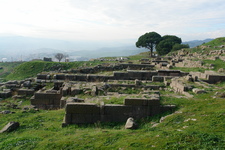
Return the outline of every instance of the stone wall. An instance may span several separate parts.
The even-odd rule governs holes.
[[[125,101],[124,105],[111,104],[99,105],[91,103],[67,103],[66,106],[65,111],[66,111],[63,125],[72,124],[79,124],[101,122],[124,122],[130,117],[132,117],[136,119],[140,119],[146,117],[156,115],[160,113],[165,110],[172,110],[172,106],[167,108],[166,106],[161,107],[159,99],[155,98],[151,99],[140,99],[136,98],[130,99],[126,98]]]
[[[204,73],[198,72],[190,72],[190,73],[193,77],[197,77],[201,79],[203,79],[207,82],[211,84],[214,84],[218,82],[222,82],[225,81],[225,74],[220,74],[216,72],[212,71],[205,71]]]
[[[194,96],[190,94],[186,91],[188,91],[192,89],[192,86],[188,85],[181,80],[184,80],[184,78],[180,79],[181,78],[173,78],[171,81],[170,86],[175,92],[183,94],[188,97],[191,98]]]
[[[5,89],[2,91],[0,91],[0,98],[8,98],[12,96],[12,93],[10,89]]]
[[[113,71],[126,69],[139,70],[146,69],[144,70],[149,70],[153,68],[154,66],[155,65],[143,64],[115,64],[113,65],[99,65],[94,67],[78,69],[75,69],[68,72],[66,73],[77,73],[90,74],[97,73],[103,71]]]
[[[18,90],[18,95],[34,95],[35,90],[33,89],[24,89],[22,88]]]
[[[158,76],[174,76],[175,77],[179,76],[179,77],[187,75],[189,73],[182,72],[178,70],[158,70]]]
[[[174,79],[171,80],[171,82],[170,87],[174,89],[175,92],[182,93],[185,91],[187,91],[188,88],[185,86],[183,82],[174,78]]]
[[[193,78],[198,77],[196,78],[202,79],[206,79],[206,74],[205,73],[197,72],[190,72],[190,76],[191,74]]]
[[[31,105],[34,105],[39,108],[46,109],[59,109],[60,107],[60,101],[62,97],[61,91],[57,91],[51,90],[53,91],[40,91],[36,92],[32,98],[31,99]]]
[[[198,67],[203,67],[203,62],[201,61],[185,60],[184,60],[181,62],[175,63],[175,66],[178,67],[185,67],[189,68]]]
[[[188,74],[177,70],[166,70],[150,71],[140,70],[142,71],[131,70],[127,70],[129,71],[119,72],[115,71],[113,74],[113,76],[109,76],[92,74],[65,74],[63,73],[54,75],[54,80],[71,81],[77,81],[96,82],[105,82],[109,80],[137,80],[135,79],[142,80],[148,80],[152,81],[152,77],[155,76],[174,76],[172,77],[180,76],[184,76]],[[44,75],[42,76],[40,75],[37,77],[39,81],[47,78],[49,79],[48,75]]]

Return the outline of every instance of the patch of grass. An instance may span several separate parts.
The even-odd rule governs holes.
[[[214,65],[214,69],[212,70],[217,71],[219,71],[217,70],[221,68],[225,69],[224,61],[220,59],[215,59],[217,60],[204,60],[202,61],[206,64],[213,64]]]
[[[110,99],[105,99],[103,100],[105,104],[124,104],[124,101],[125,97],[114,97]]]
[[[21,62],[0,62],[0,66],[2,69],[0,71],[0,79],[1,77],[3,82],[4,81],[6,80],[4,78],[12,72],[15,67],[23,63]]]
[[[146,52],[145,52],[135,55],[127,57],[130,59],[128,60],[136,60],[137,61],[143,58],[150,59],[150,52],[148,51]]]
[[[193,68],[179,67],[173,67],[172,70],[179,70],[185,72],[192,72],[190,71],[195,72],[204,72],[206,70],[208,69],[201,68],[197,67],[199,68],[195,67],[197,68]]]
[[[220,46],[225,44],[225,37],[219,37],[221,38],[217,38],[211,41],[204,44],[202,45],[208,46],[209,45],[213,47],[214,46]]]
[[[138,121],[139,127],[137,130],[125,130],[123,127],[125,123],[97,123],[89,125],[70,125],[61,129],[61,125],[65,111],[63,109],[50,111],[44,110],[34,113],[24,113],[20,110],[17,110],[15,114],[0,115],[0,128],[1,128],[10,121],[19,121],[21,125],[18,130],[8,133],[0,134],[0,148],[3,149],[54,149],[214,149],[223,149],[225,137],[224,135],[225,129],[225,124],[224,109],[225,111],[224,99],[216,99],[210,98],[207,94],[201,97],[201,99],[197,97],[192,99],[181,98],[177,98],[170,96],[163,96],[163,94],[168,94],[162,92],[162,104],[173,104],[178,105],[178,109],[179,113],[172,115],[166,119],[156,127],[151,127],[153,122],[158,122],[161,117],[167,114],[162,114],[157,116],[146,118]],[[114,104],[118,99],[112,99]]]
[[[14,68],[12,72],[7,76],[6,77],[7,80],[19,80],[31,77],[35,77],[38,73],[45,72],[63,70],[76,69],[80,67],[84,67],[93,66],[104,62],[97,61],[89,62],[82,61],[72,62],[60,62],[62,63],[54,62],[35,61],[31,61],[33,62],[25,62]]]

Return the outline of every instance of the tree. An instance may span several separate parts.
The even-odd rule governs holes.
[[[55,56],[56,60],[57,58],[59,62],[65,57],[64,54],[61,53],[57,53]]]
[[[175,51],[185,48],[190,48],[188,44],[177,44],[173,45],[173,47],[171,51]]]
[[[181,38],[178,37],[173,35],[167,35],[163,36],[161,41],[159,43],[158,45],[157,43],[156,50],[159,55],[163,55],[168,54],[171,50],[172,52],[173,47],[175,44],[179,44],[180,45],[182,41]]]
[[[136,47],[141,48],[141,47],[146,48],[150,50],[150,56],[152,57],[153,50],[156,46],[161,40],[161,35],[155,32],[151,32],[147,33],[143,34],[145,35],[140,36],[137,42],[136,43]]]

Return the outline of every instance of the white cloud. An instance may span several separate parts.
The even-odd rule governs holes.
[[[172,34],[184,37],[187,40],[201,38],[201,39],[218,36],[225,36],[223,28],[225,24],[225,10],[224,12],[225,4],[222,0],[216,0],[212,1],[208,0],[187,0],[144,0],[140,1],[136,0],[107,0],[103,1],[97,0],[17,0],[0,0],[0,33],[4,33],[17,34],[27,36],[43,37],[63,39],[77,39],[81,40],[85,39],[90,40],[111,40],[122,39],[137,38],[146,32],[155,31],[163,35],[168,34]],[[194,35],[200,35],[197,37]]]

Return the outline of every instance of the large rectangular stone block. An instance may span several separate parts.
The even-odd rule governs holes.
[[[76,81],[87,81],[87,75],[76,75]]]
[[[67,103],[66,106],[66,111],[67,113],[82,114],[100,114],[100,108],[97,104],[89,103]]]
[[[100,121],[100,115],[86,114],[72,114],[71,118],[71,122],[77,124],[92,123],[94,123]]]
[[[121,105],[117,105],[107,104],[101,107],[104,107],[101,109],[104,109],[104,115],[116,115],[114,114],[121,115],[127,115],[132,114],[132,106]]]
[[[66,113],[64,119],[65,123],[67,124],[71,124],[72,122],[72,114],[68,113]]]
[[[145,99],[139,98],[127,98],[124,100],[124,104],[126,105],[139,106],[157,105],[160,105],[160,102],[158,98]]]
[[[34,91],[35,93],[34,89],[19,89],[18,91],[18,95],[34,95]]]
[[[132,109],[132,117],[136,118],[134,119],[138,119],[142,118],[147,117],[150,111],[150,110],[148,106],[133,106]]]
[[[71,89],[71,95],[74,96],[81,93],[82,91],[83,90],[73,87]]]
[[[152,79],[153,82],[164,82],[164,76],[153,76]]]
[[[147,99],[137,98],[127,98],[124,100],[124,104],[126,105],[139,106],[144,106],[148,105],[148,100]]]

